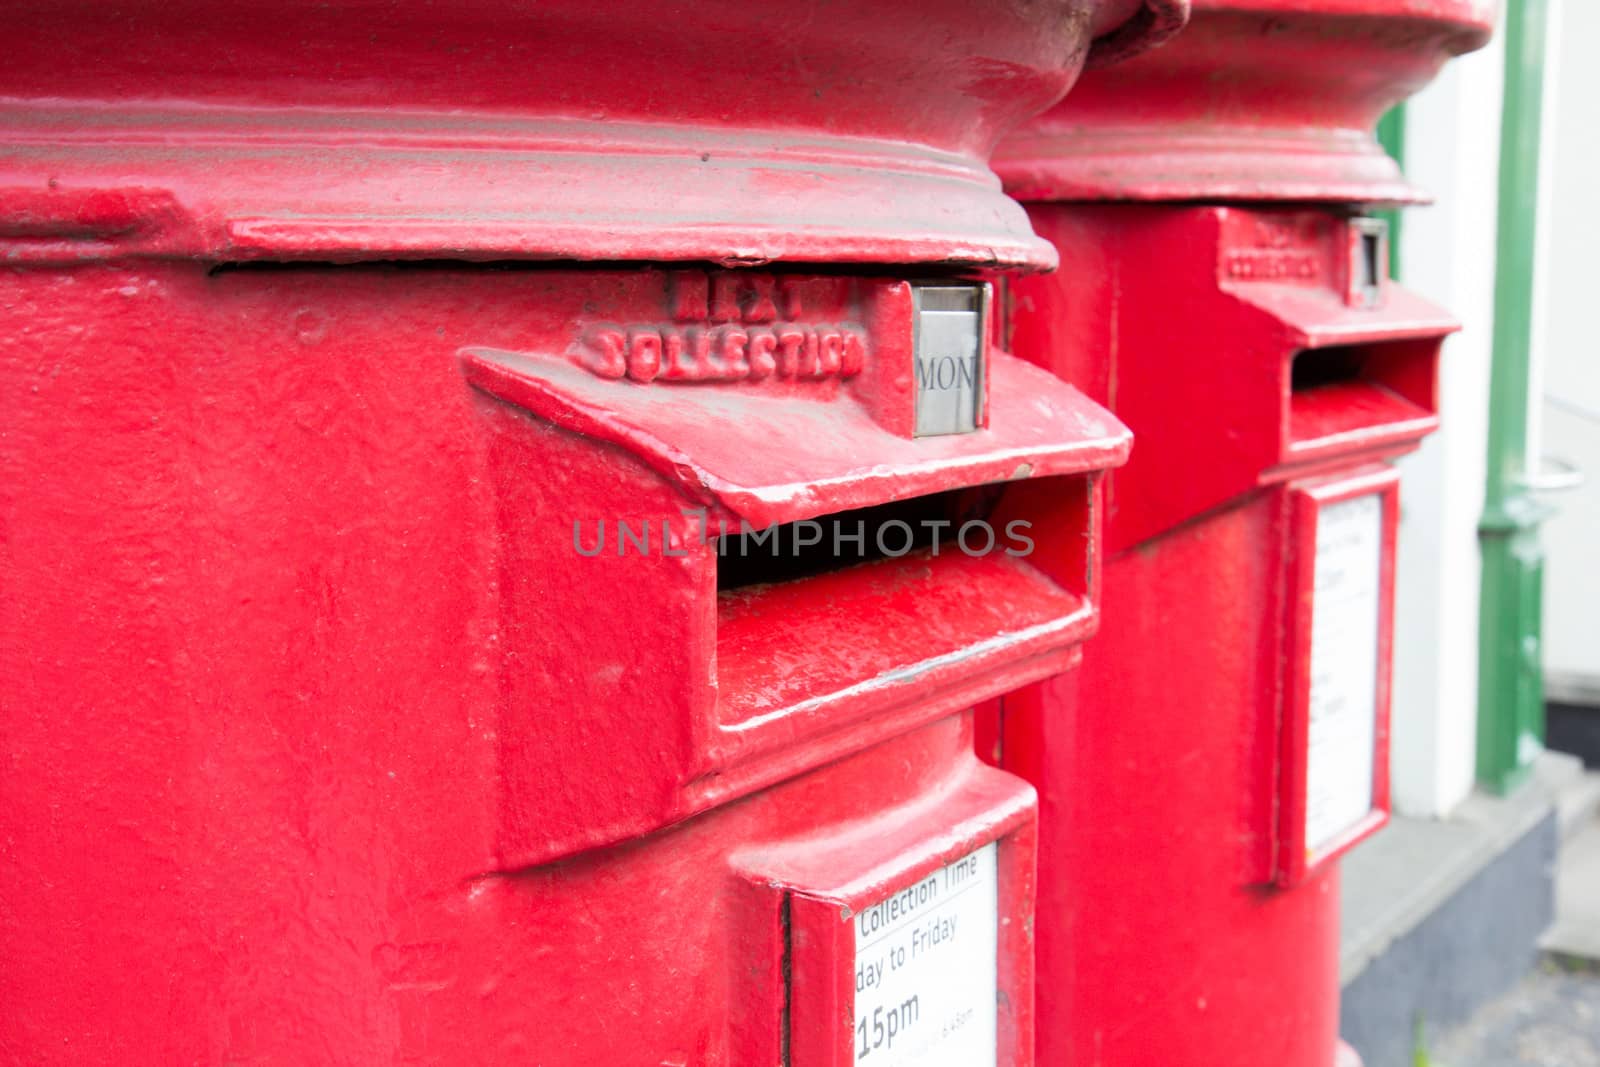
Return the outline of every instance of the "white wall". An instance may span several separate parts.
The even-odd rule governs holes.
[[[1600,344],[1595,339],[1600,320],[1600,114],[1600,68],[1586,44],[1600,35],[1600,4],[1587,1],[1563,4],[1555,59],[1554,112],[1547,127],[1547,154],[1553,185],[1547,216],[1550,226],[1538,281],[1542,292],[1539,340],[1544,362],[1543,402],[1540,417],[1543,453],[1576,463],[1586,470],[1588,479],[1582,490],[1549,499],[1561,510],[1545,527],[1546,562],[1544,656],[1551,697],[1569,696],[1574,683],[1586,684],[1600,701]]]
[[[1454,61],[1408,104],[1404,156],[1407,176],[1436,196],[1434,205],[1406,210],[1401,227],[1401,282],[1453,311],[1464,327],[1445,344],[1440,377],[1442,429],[1401,464],[1403,507],[1398,560],[1391,773],[1395,808],[1400,814],[1423,817],[1444,815],[1471,791],[1474,775],[1477,704],[1478,603],[1481,573],[1477,528],[1483,504],[1494,278],[1500,109],[1504,55],[1498,38],[1479,51]]]

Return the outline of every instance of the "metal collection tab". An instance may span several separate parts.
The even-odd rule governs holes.
[[[927,284],[914,287],[915,332],[914,336],[915,434],[919,437],[968,433],[982,426],[988,296],[987,286],[967,284]]]

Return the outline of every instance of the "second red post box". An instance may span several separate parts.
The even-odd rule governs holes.
[[[1004,297],[1013,349],[1083,387],[1130,425],[1138,447],[1107,485],[1103,627],[1081,669],[1004,698],[984,732],[984,756],[1030,779],[1040,789],[1039,1046],[1040,1062],[1147,1067],[1228,1063],[1232,1067],[1327,1067],[1350,1053],[1338,1044],[1338,855],[1387,819],[1387,727],[1399,475],[1386,463],[1436,427],[1435,363],[1452,319],[1388,279],[1387,232],[1366,206],[1417,198],[1369,133],[1382,110],[1422,85],[1449,56],[1481,45],[1489,32],[1487,4],[1465,0],[1196,0],[1191,26],[1170,44],[1115,70],[1087,75],[1076,94],[1001,146],[996,166],[1063,260],[1059,274],[1008,284]]]

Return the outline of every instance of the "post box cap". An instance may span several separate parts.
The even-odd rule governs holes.
[[[141,254],[216,260],[513,259],[711,262],[731,266],[781,261],[1051,267],[1055,258],[986,164],[1003,132],[1062,96],[1084,63],[1126,57],[1175,30],[1188,0],[1063,0],[1015,6],[917,0],[824,6],[815,0],[706,0],[686,8],[636,0],[562,0],[511,7],[488,0],[329,4],[313,0],[221,4],[211,0],[139,0],[110,9],[84,0],[7,6],[0,23],[12,55],[0,74],[0,238],[11,261],[66,261]]]
[[[998,148],[993,163],[1013,196],[1029,200],[1219,200],[1383,203],[1422,202],[1427,194],[1407,182],[1372,134],[1383,112],[1424,86],[1449,58],[1482,47],[1492,31],[1493,0],[1194,0],[1190,24],[1172,42],[1113,69],[1086,73],[1069,98],[1018,131]]]

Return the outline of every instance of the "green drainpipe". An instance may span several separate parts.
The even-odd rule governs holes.
[[[1528,489],[1527,447],[1536,213],[1546,30],[1547,0],[1507,0],[1505,11],[1505,80],[1501,127],[1493,339],[1485,507],[1479,528],[1483,562],[1480,617],[1480,659],[1477,776],[1481,785],[1501,794],[1525,780],[1542,746],[1544,732],[1540,643],[1543,557],[1538,528],[1547,511]]]
[[[1386,152],[1391,157],[1403,168],[1404,164],[1404,145],[1406,116],[1404,103],[1393,106],[1380,120],[1376,132],[1378,141]],[[1400,275],[1400,241],[1401,213],[1397,208],[1377,210],[1376,215],[1387,220],[1389,235],[1389,260],[1391,277],[1398,279]]]

